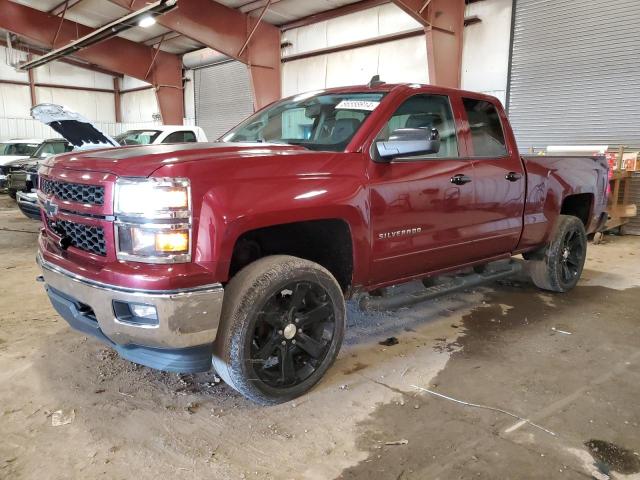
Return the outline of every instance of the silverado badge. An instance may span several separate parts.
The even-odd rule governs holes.
[[[419,227],[415,227],[417,228],[412,228],[404,229],[396,231],[389,232],[385,232],[378,234],[378,238],[381,240],[387,239],[391,239],[399,237],[411,236],[419,234],[423,230]]]

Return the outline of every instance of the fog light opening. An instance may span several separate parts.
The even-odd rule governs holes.
[[[156,307],[151,305],[137,304],[130,304],[130,309],[134,316],[141,318],[152,320],[158,320],[157,312]]]
[[[117,321],[135,326],[146,327],[155,327],[159,325],[158,313],[156,307],[152,305],[124,302],[113,300],[113,308]]]

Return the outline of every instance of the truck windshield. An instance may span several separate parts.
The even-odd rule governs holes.
[[[379,105],[385,93],[351,93],[329,94],[317,93],[302,94],[279,102],[255,114],[225,135],[220,140],[226,142],[263,142],[299,145],[312,150],[343,151],[365,120]]]
[[[0,143],[0,156],[29,156],[33,154],[36,150],[38,148],[38,144],[20,143]]]
[[[124,133],[119,135],[114,138],[119,144],[124,146],[131,145],[144,145],[151,144],[159,136],[161,132],[157,130],[129,130]]]
[[[68,152],[73,150],[73,146],[65,141],[58,142],[43,142],[38,148],[31,156],[31,158],[45,158],[55,154],[63,153]]]

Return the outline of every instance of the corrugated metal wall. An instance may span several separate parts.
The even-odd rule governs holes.
[[[247,66],[237,61],[231,61],[194,70],[195,98],[195,108],[196,124],[202,128],[210,141],[214,141],[254,112],[253,105],[252,91]]]
[[[563,2],[555,0],[516,0],[511,77],[510,82],[509,113],[520,148],[527,148],[533,146],[598,144],[640,146],[640,0],[575,0]]]

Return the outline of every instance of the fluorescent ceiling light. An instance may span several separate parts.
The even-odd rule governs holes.
[[[143,25],[144,18],[150,18],[144,23],[152,21],[143,26],[152,26],[155,22],[155,16],[161,15],[171,10],[176,7],[177,0],[158,0],[153,3],[149,4],[144,7],[114,21],[95,30],[85,36],[73,41],[65,46],[49,52],[36,59],[24,63],[19,65],[19,70],[29,70],[75,53],[82,49],[113,37],[120,33],[138,25]]]
[[[155,18],[149,15],[150,16],[145,16],[140,19],[138,23],[139,26],[144,28],[148,28],[155,24],[156,22]]]

